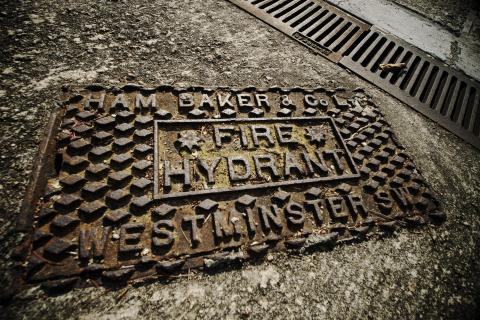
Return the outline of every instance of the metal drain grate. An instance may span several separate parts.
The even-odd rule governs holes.
[[[330,60],[347,68],[391,94],[476,147],[480,149],[480,112],[479,108],[480,84],[400,39],[381,30],[325,2],[317,0],[228,0],[236,5],[326,57]],[[383,71],[379,65],[383,63],[400,63],[406,63],[406,68],[402,71]]]
[[[373,26],[355,47],[347,51],[348,55],[341,59],[340,64],[346,67],[391,94],[478,148],[480,148],[480,123],[479,96],[480,87],[479,83],[469,79],[460,72],[456,71],[400,39],[391,35],[387,34]],[[386,72],[381,70],[379,65],[383,63],[406,63],[407,67],[401,72]]]
[[[335,7],[323,2],[303,0],[228,0],[231,2],[293,38],[333,61],[338,62],[342,57],[345,52],[364,32],[369,30],[370,26],[362,21],[341,11]]]

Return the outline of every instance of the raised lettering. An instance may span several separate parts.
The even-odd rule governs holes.
[[[305,174],[304,170],[300,167],[295,158],[290,152],[286,152],[285,155],[284,162],[285,168],[285,176],[289,177],[288,176],[292,175],[292,171],[294,171],[297,175],[301,177]]]
[[[106,250],[107,244],[106,246],[112,227],[108,226],[103,228],[102,234],[100,239],[97,238],[97,230],[88,229],[80,231],[79,238],[79,255],[80,259],[88,259],[92,256],[99,259],[103,258]]]
[[[275,228],[281,229],[282,227],[282,222],[280,214],[280,210],[274,205],[272,205],[268,208],[267,208],[263,206],[259,206],[258,208],[259,214],[262,219],[262,221],[264,228],[268,231],[272,229],[272,227],[277,227]]]
[[[184,158],[183,163],[183,169],[172,169],[171,166],[170,161],[166,160],[164,162],[164,186],[167,187],[171,187],[171,183],[172,177],[183,177],[183,185],[190,186],[190,167],[189,160]]]
[[[204,160],[199,160],[198,164],[199,168],[203,169],[204,172],[207,173],[207,182],[210,183],[215,183],[215,170],[217,167],[221,159],[220,157],[215,157],[210,165]]]
[[[294,144],[298,143],[293,137],[293,130],[294,126],[292,125],[275,125],[276,132],[278,139],[281,144]]]
[[[340,219],[348,217],[348,213],[345,212],[343,207],[344,199],[341,197],[330,197],[326,199],[328,211],[329,211],[331,217],[335,219]]]
[[[257,175],[259,177],[263,176],[262,175],[262,169],[268,169],[268,170],[273,178],[278,178],[279,176],[277,169],[275,165],[275,160],[273,156],[271,155],[254,155],[253,157]]]
[[[230,100],[231,96],[230,92],[225,95],[226,96],[222,98],[221,94],[219,94],[217,95],[217,99],[220,109],[226,108],[227,106],[233,108],[233,105]]]
[[[268,111],[270,111],[270,105],[268,100],[268,96],[265,94],[255,94],[255,98],[257,106],[261,108],[263,107]]]
[[[383,191],[379,191],[375,193],[374,198],[380,211],[384,214],[388,214],[391,213],[393,205],[392,201],[389,196],[387,192]]]
[[[404,209],[411,209],[413,205],[413,202],[411,197],[406,188],[395,188],[391,190],[391,192],[393,197],[401,208]]]
[[[366,216],[368,212],[368,211],[365,206],[361,197],[362,196],[354,195],[347,195],[346,199],[349,206],[351,210],[356,216],[360,215],[362,216]]]
[[[216,210],[213,215],[214,223],[214,231],[215,235],[218,239],[222,239],[226,237],[230,237],[233,235],[241,235],[241,226],[239,217],[237,216],[240,214],[234,211],[230,213],[230,217],[226,212]]]
[[[304,159],[306,166],[307,172],[309,175],[313,175],[316,173],[323,175],[328,173],[328,169],[321,155],[317,150],[316,152],[317,158],[318,160],[315,159],[309,156],[310,155],[306,152],[302,152],[302,158]]]
[[[119,253],[124,253],[138,251],[142,250],[141,244],[139,244],[141,236],[145,227],[143,224],[138,223],[134,224],[128,224],[122,225],[120,230],[119,249]]]
[[[232,134],[235,129],[233,126],[214,126],[214,133],[215,143],[216,147],[221,147],[223,141],[231,141],[232,137]]]
[[[304,224],[305,216],[304,218],[303,207],[299,204],[293,201],[288,203],[285,209],[285,213],[287,221],[293,225],[296,226],[300,226]]]
[[[128,110],[128,104],[124,96],[124,94],[120,94],[116,96],[114,101],[112,103],[110,109],[113,110],[117,111],[120,110]]]
[[[320,226],[323,224],[323,219],[321,205],[323,205],[323,201],[320,199],[316,200],[305,201],[306,207],[311,210],[313,214],[317,225]]]
[[[270,128],[266,126],[260,125],[252,125],[250,127],[252,134],[254,144],[257,148],[260,144],[260,138],[262,138],[266,141],[268,146],[273,146],[274,144],[274,140],[270,133]]]
[[[101,93],[99,97],[95,98],[94,99],[93,94],[94,93],[90,94],[85,104],[85,110],[95,109],[96,110],[103,111],[104,109],[104,107],[105,93]]]
[[[248,148],[248,141],[247,137],[246,128],[242,126],[240,126],[240,133],[241,143],[243,148]]]
[[[209,95],[207,94],[202,94],[202,97],[200,102],[199,107],[209,109],[213,109],[213,103]]]
[[[198,224],[204,220],[204,215],[194,215],[190,216],[186,216],[182,219],[185,223],[189,224],[191,233],[191,237],[192,245],[197,246],[200,242],[201,244],[201,239],[199,235],[199,232],[200,228]]]
[[[157,108],[156,97],[155,93],[148,96],[149,97],[144,97],[143,95],[139,93],[136,97],[135,106],[136,109],[142,111],[146,111]]]
[[[230,178],[230,180],[234,182],[248,179],[251,175],[251,170],[250,166],[248,162],[244,157],[240,156],[232,156],[227,158],[228,169]],[[235,170],[236,164],[242,166],[244,169],[244,173],[240,174]]]
[[[308,94],[307,93],[304,97],[304,101],[306,106],[310,107],[315,108],[319,105],[319,101],[315,98],[315,96]]]
[[[288,95],[282,95],[281,98],[281,105],[282,107],[286,107],[291,109],[295,109],[295,105],[294,103]]]
[[[172,220],[159,220],[153,224],[153,228],[152,233],[153,233],[152,242],[154,246],[158,247],[162,247],[171,246],[174,241],[174,234],[173,232],[174,228]]]
[[[186,112],[192,110],[194,107],[194,100],[192,94],[186,93],[181,93],[179,96],[178,102],[179,104],[179,111],[182,112]]]
[[[244,94],[237,94],[237,96],[238,104],[239,108],[245,108],[250,109],[254,107],[254,102],[253,104],[252,98],[250,94],[242,93]]]
[[[341,154],[344,152],[341,150],[328,150],[323,153],[325,157],[333,159],[334,167],[336,168],[337,172],[341,174],[345,169],[340,159],[339,154]]]
[[[247,227],[248,225],[249,232],[254,233],[256,230],[256,223],[254,215],[254,211],[252,208],[248,207],[245,208],[245,212],[247,223]]]

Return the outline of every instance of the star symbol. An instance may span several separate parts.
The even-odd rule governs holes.
[[[187,149],[191,153],[195,147],[196,148],[200,151],[200,142],[204,140],[200,137],[198,133],[192,130],[187,130],[189,131],[184,131],[180,133],[178,139],[177,138],[176,143],[178,146],[179,151],[183,148]]]
[[[307,128],[306,131],[305,136],[309,139],[310,143],[311,143],[317,146],[323,145],[325,142],[325,138],[324,134],[318,131],[311,128]]]

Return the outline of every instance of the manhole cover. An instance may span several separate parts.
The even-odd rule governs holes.
[[[33,225],[25,274],[26,282],[44,282],[47,287],[54,288],[76,284],[78,280],[92,278],[98,283],[135,281],[201,267],[208,268],[261,256],[270,250],[296,249],[304,252],[340,241],[359,241],[379,232],[392,231],[397,227],[419,225],[443,218],[439,205],[410,158],[396,140],[390,128],[369,97],[362,91],[286,88],[258,89],[251,87],[241,89],[192,87],[183,89],[166,86],[149,89],[127,84],[122,90],[93,86],[70,95],[51,120],[19,222],[19,229],[30,230]]]

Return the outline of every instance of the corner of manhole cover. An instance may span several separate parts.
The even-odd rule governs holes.
[[[439,203],[377,108],[363,90],[282,88],[181,88],[166,86],[151,88],[129,85],[119,89],[91,86],[69,94],[50,120],[18,222],[18,229],[31,232],[24,246],[26,259],[23,280],[25,284],[40,283],[48,290],[59,290],[85,284],[119,285],[180,273],[193,268],[213,269],[263,256],[271,250],[294,250],[308,252],[331,246],[338,242],[357,242],[376,234],[390,233],[399,227],[417,226],[444,220]]]

